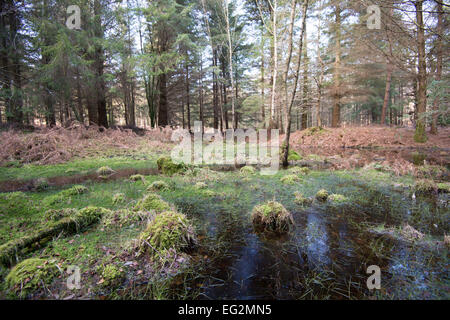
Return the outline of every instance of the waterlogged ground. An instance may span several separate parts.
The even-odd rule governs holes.
[[[190,256],[172,260],[169,266],[159,268],[152,262],[135,257],[132,249],[134,241],[145,228],[145,223],[128,223],[110,228],[101,223],[75,235],[54,237],[52,241],[18,257],[19,261],[32,257],[53,258],[63,270],[57,281],[28,298],[61,299],[156,299],[160,298],[233,299],[449,299],[450,293],[448,246],[444,242],[444,235],[450,234],[449,193],[425,197],[413,195],[414,178],[409,176],[397,177],[388,172],[366,169],[346,171],[313,171],[291,184],[282,183],[281,178],[292,173],[284,170],[273,176],[262,176],[258,173],[244,174],[237,171],[225,172],[198,168],[190,169],[183,175],[168,177],[157,174],[154,157],[147,159],[137,159],[129,166],[119,161],[111,165],[116,171],[115,176],[101,180],[93,172],[95,161],[81,162],[74,173],[63,165],[44,167],[50,182],[48,188],[37,190],[34,181],[27,190],[22,182],[39,177],[39,167],[31,167],[29,177],[17,168],[4,168],[0,170],[4,188],[9,185],[24,191],[26,198],[13,211],[2,209],[0,213],[0,245],[27,235],[45,224],[41,216],[48,209],[74,208],[79,209],[89,206],[97,206],[115,210],[131,209],[147,192],[147,186],[158,179],[167,182],[173,188],[159,192],[163,199],[172,204],[193,222],[199,243]],[[253,206],[275,199],[294,215],[295,226],[289,234],[280,236],[255,232],[250,219]],[[344,202],[314,202],[306,207],[294,203],[296,191],[313,198],[319,189],[345,196]],[[107,263],[118,264],[127,276],[114,288],[105,288],[98,270]],[[45,200],[76,183],[86,186],[89,192],[69,197],[64,201],[49,205]],[[73,291],[68,289],[66,283],[68,275],[64,270],[70,264],[81,268],[81,289]],[[368,290],[366,282],[369,276],[366,271],[371,264],[381,267],[381,290]],[[4,280],[11,267],[0,267],[0,277],[3,287],[0,297],[7,296]],[[130,181],[127,176],[137,173],[145,174],[144,180]],[[410,227],[424,235],[418,239],[407,232]],[[119,203],[112,201],[117,192],[123,194],[123,201]],[[101,160],[97,167],[108,164],[107,160]],[[198,182],[206,183],[201,188],[195,187]]]

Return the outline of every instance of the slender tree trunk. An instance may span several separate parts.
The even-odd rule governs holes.
[[[341,73],[340,75],[341,67],[341,10],[339,2],[335,6],[335,53],[334,73],[333,104],[332,123],[332,127],[337,127],[340,125],[341,99]]]
[[[159,76],[159,100],[158,121],[158,126],[163,127],[168,126],[169,124],[168,113],[167,92],[167,75],[164,73]]]
[[[290,18],[289,21],[290,21],[288,31],[288,40],[287,61],[285,67],[283,78],[284,100],[284,122],[286,125],[289,120],[289,106],[290,100],[289,102],[288,85],[288,79],[291,61],[292,60],[293,44],[293,32],[295,20],[295,16],[296,10],[297,0],[291,0]],[[285,130],[288,128],[286,126]]]
[[[189,74],[189,66],[190,65],[186,64],[186,98],[187,116],[187,122],[188,130],[191,131],[191,116],[190,111],[191,113],[190,106],[190,93]]]
[[[423,16],[423,1],[415,1],[416,12],[417,34],[418,56],[418,88],[417,97],[418,101],[417,110],[417,121],[416,132],[414,138],[416,142],[423,143],[427,141],[426,132],[426,121],[425,116],[427,100],[427,73],[426,66],[425,43],[424,27]]]
[[[307,31],[305,28],[304,37],[305,35],[304,42],[304,68],[303,81],[303,85],[302,118],[302,130],[307,129],[308,125],[308,115],[309,109],[308,104],[309,106],[308,99],[308,90],[309,92],[308,84],[309,78],[308,80],[309,68],[309,60],[307,50]]]
[[[442,39],[444,35],[443,33],[444,13],[443,8],[443,4],[440,0],[436,1],[437,5],[438,17],[437,35],[436,52],[437,57],[436,74],[436,78],[435,76],[436,81],[441,81],[443,65],[443,50]],[[439,113],[439,99],[435,98],[433,102],[433,112],[430,133],[435,135],[439,132],[437,128]]]
[[[230,26],[229,7],[228,9],[229,4],[228,0],[226,1],[225,2],[225,11],[226,29],[227,31],[228,49],[229,69],[232,92],[234,92],[235,86],[234,80],[233,63],[233,51]],[[236,121],[235,108],[236,100],[234,94],[231,95],[232,113],[232,128],[235,129],[236,127]]]
[[[266,129],[265,102],[265,63],[264,44],[265,44],[264,37],[264,29],[265,28],[261,27],[261,121],[264,129],[265,127]]]
[[[285,132],[285,137],[284,141],[282,145],[282,158],[283,166],[286,167],[288,166],[288,159],[290,143],[291,123],[291,115],[292,107],[294,103],[297,90],[302,58],[304,33],[306,28],[307,9],[308,11],[309,0],[304,0],[302,8],[302,25],[300,34],[297,66],[296,70],[293,90],[290,103],[288,109],[288,113],[287,120],[285,124],[286,127]]]
[[[277,0],[273,0],[272,16],[273,22],[272,21],[273,47],[273,69],[272,80],[271,103],[271,118],[272,126],[276,123],[278,127],[278,123],[276,120],[277,111],[276,108],[276,91],[278,72],[278,49],[277,26]]]

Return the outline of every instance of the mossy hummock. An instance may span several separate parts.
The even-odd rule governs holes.
[[[240,171],[241,174],[250,175],[254,174],[256,173],[256,169],[254,167],[250,166],[245,166],[241,168]]]
[[[292,174],[288,175],[287,175],[281,178],[281,182],[284,184],[293,184],[301,181],[301,178],[299,176]]]
[[[63,209],[52,209],[48,210],[44,213],[43,218],[48,221],[57,221],[63,218],[68,217],[74,216],[78,213],[76,209],[69,208],[65,208]]]
[[[164,211],[170,210],[171,208],[169,204],[163,200],[162,200],[160,196],[156,194],[148,194],[142,199],[138,202],[134,209],[136,211],[155,211],[158,213],[160,213]]]
[[[100,176],[107,176],[111,175],[116,172],[111,168],[107,166],[104,166],[102,167],[97,170],[97,174]]]
[[[288,232],[290,228],[294,223],[291,213],[286,210],[283,205],[275,201],[271,201],[264,204],[257,206],[253,209],[251,218],[254,225],[257,229],[262,229],[266,231],[281,233]]]
[[[328,191],[324,190],[326,189],[323,189],[319,190],[316,194],[316,199],[321,202],[326,202],[328,199],[329,195]]]
[[[160,180],[156,181],[154,181],[147,189],[147,191],[152,192],[162,191],[166,191],[170,190],[170,186],[165,182]]]
[[[164,175],[171,176],[175,174],[185,172],[187,169],[186,165],[182,163],[178,164],[174,163],[170,158],[166,157],[162,157],[157,160],[158,170],[160,170]]]
[[[120,285],[124,280],[126,276],[124,271],[120,268],[117,266],[113,264],[109,264],[105,266],[104,265],[101,275],[103,280],[101,284],[104,287],[114,288],[120,286]]]
[[[88,207],[80,210],[71,216],[63,218],[57,221],[51,221],[44,227],[34,233],[8,242],[0,246],[0,264],[7,266],[13,264],[17,257],[24,253],[24,251],[29,252],[30,250],[34,250],[52,240],[52,238],[62,233],[68,235],[76,233],[99,221],[103,215],[110,213],[108,209],[97,207]]]
[[[148,225],[145,231],[141,233],[139,239],[140,246],[139,244],[140,251],[149,251],[155,254],[157,254],[164,250],[171,248],[178,250],[184,251],[194,248],[196,241],[195,234],[193,228],[184,214],[173,211],[165,211],[154,218]]]
[[[294,194],[295,196],[294,202],[298,205],[302,206],[309,205],[313,202],[313,199],[305,197],[304,195],[298,192],[297,192]]]
[[[423,179],[416,181],[416,182],[414,186],[414,191],[419,195],[429,195],[436,194],[438,190],[439,189],[437,185],[433,180],[427,179]]]
[[[21,298],[26,298],[31,294],[51,284],[55,278],[60,274],[54,262],[46,259],[31,258],[23,261],[16,265],[10,272],[5,279],[7,289],[11,295]]]

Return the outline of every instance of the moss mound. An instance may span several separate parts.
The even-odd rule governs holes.
[[[74,216],[78,213],[76,209],[68,208],[64,208],[66,209],[52,209],[48,210],[44,213],[43,218],[48,221],[57,221],[66,217],[69,217]]]
[[[101,275],[103,280],[101,284],[103,287],[107,287],[114,288],[120,286],[120,285],[125,279],[125,273],[122,269],[117,266],[113,264],[109,264],[105,266],[104,265]]]
[[[275,201],[271,201],[264,204],[257,206],[252,210],[252,214],[251,218],[255,228],[260,229],[267,231],[281,233],[288,232],[290,228],[294,223],[291,213],[286,210],[283,205]]]
[[[61,195],[66,197],[70,196],[74,196],[83,194],[87,192],[88,190],[88,188],[82,185],[75,185],[70,188],[62,191],[61,190]]]
[[[78,211],[75,215],[63,218],[57,221],[50,221],[44,227],[33,233],[17,239],[8,242],[0,246],[0,262],[2,265],[9,266],[16,260],[16,257],[36,249],[52,240],[52,238],[63,233],[67,235],[74,234],[99,221],[103,215],[109,214],[111,210],[95,207],[88,207]]]
[[[57,277],[59,273],[57,268],[53,262],[43,259],[32,258],[23,261],[15,266],[6,277],[6,286],[9,292],[20,298],[25,298],[34,292],[51,284],[55,277]]]
[[[280,181],[284,184],[293,184],[301,181],[301,178],[296,175],[290,174],[292,175],[287,175],[283,177],[282,177]]]
[[[348,201],[348,198],[343,195],[339,194],[332,194],[327,198],[331,201],[337,203],[343,203]]]
[[[302,206],[309,205],[314,201],[310,198],[305,197],[304,195],[298,192],[296,192],[295,195],[294,203],[295,203]]]
[[[438,190],[438,187],[434,181],[429,179],[423,179],[416,181],[416,182],[414,186],[414,190],[417,194],[422,195],[429,195],[436,194]]]
[[[159,181],[154,181],[147,189],[147,191],[151,192],[166,191],[170,190],[170,187],[166,182],[158,180]]]
[[[310,173],[310,169],[306,167],[293,167],[288,170],[291,174],[300,175],[308,175]]]
[[[177,164],[173,162],[170,158],[166,157],[162,157],[157,160],[157,164],[158,168],[164,175],[171,176],[175,174],[185,172],[187,169],[186,165],[182,164]]]
[[[437,185],[439,192],[446,193],[450,193],[450,183],[438,183]]]
[[[126,209],[120,209],[122,210],[111,211],[104,215],[101,221],[102,225],[107,228],[117,227],[121,227],[123,226],[141,222],[142,221],[149,217],[148,213],[137,211],[130,210]]]
[[[126,198],[125,194],[121,193],[117,193],[113,195],[112,200],[113,204],[116,205],[121,204],[125,202]]]
[[[160,196],[156,194],[147,194],[143,199],[138,202],[134,209],[136,211],[150,211],[154,210],[158,213],[160,213],[164,211],[170,210],[170,206],[166,201],[162,200]]]
[[[297,152],[293,150],[289,150],[288,157],[288,161],[298,161],[302,160],[302,157]]]
[[[80,228],[84,228],[92,224],[97,222],[105,215],[110,214],[111,211],[107,209],[100,207],[95,207],[91,206],[82,209],[78,211],[74,218],[77,222]]]
[[[149,223],[145,231],[140,234],[140,247],[141,251],[149,250],[157,254],[166,249],[172,248],[184,251],[191,249],[196,244],[195,235],[193,229],[185,215],[172,211],[166,211],[154,217],[156,218]]]
[[[116,172],[111,168],[107,166],[104,166],[102,167],[97,170],[97,174],[101,176],[108,176]]]
[[[256,169],[254,167],[250,166],[245,166],[241,168],[240,171],[241,174],[250,175],[254,174],[256,173]]]
[[[322,202],[326,202],[329,196],[328,192],[324,189],[319,190],[316,194],[316,198],[317,200]]]
[[[195,189],[199,190],[203,190],[208,189],[208,185],[204,182],[197,182],[194,186]]]
[[[144,182],[145,180],[144,176],[140,174],[138,174],[130,176],[130,181],[136,182],[140,181]]]
[[[49,183],[47,179],[45,178],[38,178],[34,184],[34,187],[36,191],[44,191],[48,189],[49,187]]]

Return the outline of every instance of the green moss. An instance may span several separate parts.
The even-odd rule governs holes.
[[[114,173],[115,171],[109,167],[108,166],[104,166],[97,169],[97,174],[101,176],[108,176]]]
[[[75,185],[70,188],[62,191],[61,192],[60,194],[65,197],[80,195],[86,193],[88,190],[88,188],[82,185]]]
[[[434,165],[425,165],[423,166],[417,167],[416,171],[416,175],[418,178],[435,179],[439,180],[441,179],[445,179],[445,178],[448,174],[448,170],[444,166]]]
[[[311,204],[314,201],[310,198],[305,197],[302,193],[296,192],[294,201],[297,205],[301,205],[302,206]]]
[[[155,194],[148,194],[148,195],[138,202],[134,209],[136,211],[151,211],[153,210],[159,213],[168,210],[170,210],[170,206],[168,203],[161,199],[161,197]]]
[[[348,198],[340,194],[332,194],[327,198],[331,201],[337,203],[343,203],[348,201]]]
[[[205,197],[209,197],[207,198],[214,197],[217,195],[213,190],[212,190],[202,190],[202,195]]]
[[[424,195],[429,195],[437,193],[438,187],[434,181],[429,179],[423,179],[416,181],[416,182],[414,186],[414,190],[417,194]]]
[[[291,225],[293,225],[293,219],[291,213],[286,210],[283,205],[275,201],[270,201],[261,205],[254,207],[251,218],[254,225],[257,229],[261,229],[272,232],[283,233],[289,231]]]
[[[293,150],[289,150],[288,157],[288,161],[298,161],[302,160],[302,158],[297,152]]]
[[[316,199],[319,201],[323,202],[327,201],[327,200],[329,196],[328,192],[324,189],[319,190],[316,194]]]
[[[38,178],[34,184],[34,186],[36,191],[44,191],[48,189],[49,187],[49,183],[47,179],[45,178]]]
[[[66,217],[70,217],[76,215],[77,211],[76,209],[66,208],[68,209],[52,209],[48,210],[44,213],[43,218],[48,221],[56,221]]]
[[[149,250],[157,254],[165,249],[173,248],[177,250],[186,250],[193,247],[195,243],[195,235],[193,229],[185,215],[172,211],[166,211],[154,217],[156,218],[149,223],[145,231],[140,236],[140,252]]]
[[[103,226],[108,228],[115,227],[120,227],[133,224],[138,223],[150,217],[149,215],[143,212],[130,210],[126,209],[121,209],[114,211],[110,211],[103,216],[101,222]]]
[[[245,166],[241,168],[240,171],[241,174],[250,175],[254,174],[256,173],[256,169],[254,167],[250,166]]]
[[[43,206],[48,207],[50,207],[61,203],[68,202],[70,201],[72,196],[75,196],[83,194],[87,192],[89,190],[84,186],[80,185],[76,185],[70,188],[53,195],[45,197],[42,201]]]
[[[208,188],[208,185],[204,182],[197,182],[194,187],[195,189],[200,190],[204,190]]]
[[[78,224],[79,224],[80,228],[84,228],[90,225],[99,221],[102,217],[103,216],[109,214],[111,211],[107,209],[99,207],[95,207],[91,206],[82,209],[78,211],[78,212],[74,217]]]
[[[311,170],[307,167],[293,167],[288,170],[291,174],[300,175],[307,175],[309,174]]]
[[[121,193],[117,193],[113,195],[112,200],[113,204],[116,205],[124,203],[126,201],[126,197],[125,194]]]
[[[160,180],[156,181],[154,181],[147,189],[147,191],[152,192],[162,191],[166,191],[170,190],[170,186],[165,182]]]
[[[414,137],[414,141],[418,143],[423,143],[427,142],[426,130],[426,126],[425,125],[422,121],[418,121],[417,123],[415,132]]]
[[[122,269],[117,266],[113,264],[109,264],[104,267],[103,266],[103,270],[101,274],[103,280],[102,285],[104,287],[114,288],[120,286],[120,284],[124,281],[125,277],[125,273]]]
[[[301,178],[296,175],[290,174],[292,175],[287,175],[281,178],[281,182],[284,184],[293,184],[301,181]]]
[[[65,197],[61,193],[57,194],[45,197],[42,201],[42,205],[45,207],[51,207],[58,204],[62,203],[66,201],[66,202],[70,201],[70,197]]]
[[[158,169],[164,174],[168,176],[171,176],[175,174],[185,172],[187,169],[186,165],[182,164],[183,163],[178,164],[174,163],[170,158],[166,157],[162,157],[157,160]]]
[[[31,258],[23,261],[15,266],[6,277],[6,286],[9,292],[15,296],[21,298],[26,298],[31,294],[51,284],[54,279],[59,274],[58,270],[53,261],[43,259]]]
[[[0,214],[6,214],[10,215],[17,214],[25,214],[32,211],[32,202],[30,198],[26,194],[22,192],[14,192],[10,193],[0,193]]]
[[[450,193],[450,183],[438,183],[437,186],[440,192],[446,193]]]
[[[144,182],[145,180],[144,176],[140,174],[135,175],[130,176],[130,178],[129,179],[134,182],[136,182],[140,181]]]

